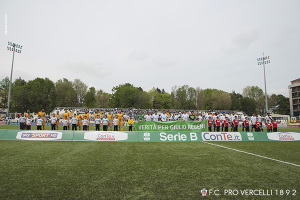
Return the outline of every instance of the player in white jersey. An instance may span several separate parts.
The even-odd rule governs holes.
[[[68,130],[68,127],[69,123],[67,118],[65,118],[62,120],[63,126],[63,130]]]
[[[103,127],[103,131],[107,131],[108,124],[109,122],[109,118],[108,120],[107,115],[105,115],[105,116],[102,120]]]
[[[83,130],[87,131],[88,129],[89,123],[89,119],[88,121],[87,116],[84,116],[84,119],[82,120]]]
[[[253,128],[255,131],[256,125],[256,117],[254,113],[253,116],[252,115],[250,120],[251,122],[251,132],[253,132]]]
[[[118,116],[115,116],[115,118],[113,120],[114,131],[118,131],[118,122],[119,124]]]
[[[37,121],[36,119],[37,130],[42,130],[43,119],[42,119],[40,115],[39,114]]]
[[[155,111],[155,112],[152,116],[153,121],[158,121],[159,117],[159,114],[158,116],[157,111]]]
[[[147,121],[151,121],[152,117],[150,113],[151,112],[147,112],[149,113],[144,116],[146,122]]]
[[[184,113],[183,112],[182,117],[183,121],[188,121],[189,116],[188,112],[187,114],[185,110]]]
[[[213,118],[212,117],[210,113],[211,112],[208,112],[207,114],[206,112],[205,119],[208,120],[209,120],[209,117]]]
[[[168,118],[168,116],[165,112],[164,110],[163,113],[161,116],[161,120],[162,122],[166,122]]]
[[[265,123],[266,123],[268,119],[270,122],[273,121],[271,115],[270,117],[270,113],[266,113],[268,114],[265,116]]]
[[[26,119],[26,128],[27,130],[31,130],[31,126],[32,120],[30,115],[28,115],[28,117]]]
[[[73,132],[75,129],[77,131],[78,118],[77,117],[75,113],[71,119],[72,128]]]
[[[51,130],[56,130],[57,117],[56,116],[54,112],[53,115],[50,119],[51,125]]]
[[[200,122],[203,118],[201,112],[198,117],[198,119]]]
[[[101,123],[100,115],[97,115],[96,120],[95,118],[95,123],[96,131],[100,131],[100,127]]]
[[[26,116],[25,118],[23,113],[22,113],[20,118],[19,119],[20,126],[20,130],[25,130]]]
[[[174,114],[173,112],[171,117],[173,121],[177,121],[178,118],[175,113]]]

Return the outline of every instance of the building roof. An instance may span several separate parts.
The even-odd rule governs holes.
[[[299,78],[297,79],[296,79],[292,81],[291,80],[291,84],[300,83],[300,78]]]

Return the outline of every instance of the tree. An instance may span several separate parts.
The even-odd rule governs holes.
[[[264,115],[267,113],[265,112],[266,110],[265,97],[264,96],[260,96],[258,100],[256,102],[256,109],[257,113],[262,114],[260,115]]]
[[[277,113],[282,114],[289,115],[290,113],[289,100],[290,99],[286,97],[280,94],[281,95],[276,96],[278,97],[278,106],[276,110]]]
[[[111,94],[107,93],[106,94],[103,90],[99,90],[97,93],[96,98],[96,107],[98,107],[105,108],[110,107],[110,102]]]
[[[121,84],[118,86],[113,87],[112,92],[111,101],[111,105],[114,107],[126,108],[129,107],[143,108],[147,108],[151,107],[151,96],[140,87],[136,87],[129,83],[124,83],[126,84]]]
[[[204,106],[205,102],[205,95],[204,90],[203,90],[198,87],[196,88],[197,102],[197,108],[201,110],[205,109],[205,104]]]
[[[237,93],[234,91],[230,94],[231,96],[231,102],[232,100],[231,108],[229,109],[234,110],[241,110],[242,108],[242,104],[243,96],[241,94]]]
[[[244,88],[243,91],[243,95],[244,97],[248,97],[254,99],[256,101],[258,101],[264,94],[262,89],[257,86],[248,86]]]
[[[162,109],[170,109],[172,106],[172,102],[171,95],[168,93],[164,91],[161,95],[162,97],[161,101]]]
[[[84,98],[84,102],[85,106],[89,107],[90,108],[94,108],[96,103],[96,91],[94,87],[90,87]]]
[[[171,108],[172,104],[172,102],[171,95],[169,93],[163,92],[158,88],[153,88],[153,89],[148,92],[148,93],[150,96],[151,101],[152,105],[149,107],[156,109],[167,109]]]
[[[229,110],[231,106],[231,98],[230,94],[227,93],[223,91],[215,90],[212,94],[212,106],[213,110]]]
[[[7,108],[8,96],[9,88],[9,84],[10,82],[8,77],[7,77],[3,79],[2,79],[0,83],[0,102],[1,107],[6,108]]]
[[[196,109],[196,98],[197,92],[196,94],[196,89],[192,87],[188,87],[187,90],[187,104],[186,108],[189,109]]]
[[[75,89],[73,87],[73,83],[67,79],[66,78],[58,80],[55,84],[56,98],[56,106],[59,107],[73,107],[77,106],[77,97]]]
[[[242,109],[246,114],[250,116],[254,113],[256,113],[256,102],[253,98],[245,97],[242,100]]]
[[[152,103],[152,108],[157,109],[161,109],[163,108],[162,101],[162,97],[161,90],[158,88],[154,89],[156,88],[151,88],[153,89],[149,91],[148,94],[150,95]]]
[[[41,110],[43,107],[45,110],[45,112],[49,112],[53,110],[55,106],[55,86],[53,82],[47,78],[43,79],[44,78],[37,78],[31,81],[30,81],[25,85],[25,89],[27,93],[27,99],[28,103],[26,106],[27,109],[30,109],[31,112],[37,112]]]
[[[73,82],[73,86],[77,97],[78,105],[80,108],[83,104],[84,100],[84,98],[87,92],[87,88],[88,88],[86,84],[84,83],[79,79],[75,79]]]
[[[14,112],[25,112],[26,108],[27,110],[28,102],[28,96],[26,90],[26,81],[20,78],[17,78],[12,85],[11,100],[11,111]]]
[[[202,92],[204,92],[204,109],[207,110],[213,109],[212,98],[213,91],[217,90],[215,89],[206,89]]]
[[[173,107],[179,109],[195,109],[196,107],[196,89],[187,85],[182,85],[184,86],[178,87],[176,86],[172,87],[172,91],[171,96]]]
[[[271,110],[272,108],[272,110],[276,109],[277,105],[278,107],[278,98],[276,94],[272,94],[269,98],[268,104]]]

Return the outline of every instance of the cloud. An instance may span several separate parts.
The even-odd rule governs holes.
[[[240,49],[244,49],[248,48],[251,44],[257,40],[258,36],[258,31],[254,29],[248,28],[244,28],[239,34],[233,38],[233,43]]]
[[[149,57],[149,56],[141,52],[132,51],[130,55],[129,54],[129,58],[135,60],[140,61],[144,61],[148,59]]]
[[[164,58],[154,58],[153,61],[154,65],[160,68],[161,67],[167,68],[172,67],[173,67],[178,64],[177,63],[176,61]]]
[[[110,74],[110,71],[108,66],[103,64],[104,63],[95,63],[88,61],[77,61],[75,62],[71,62],[66,64],[65,66],[66,66],[65,70],[69,73],[76,75],[80,74],[81,78],[83,76],[85,77],[97,79],[106,75]]]
[[[247,27],[243,29],[238,33],[238,34],[234,36],[228,45],[221,48],[221,52],[230,53],[234,53],[238,51],[247,49],[249,46],[257,40],[259,35],[257,30],[252,28]]]

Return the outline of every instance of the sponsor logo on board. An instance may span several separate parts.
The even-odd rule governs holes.
[[[84,138],[85,140],[102,141],[121,141],[128,140],[128,133],[122,132],[103,131],[92,131],[90,132],[85,132],[84,134]]]
[[[288,132],[271,132],[273,133],[268,133],[267,135],[270,140],[285,141],[296,141],[300,140],[300,133]]]
[[[240,133],[238,132],[202,132],[202,137],[203,141],[241,141],[242,139],[242,137]]]
[[[144,141],[150,141],[150,134],[151,133],[148,132],[144,133]]]
[[[62,132],[48,131],[22,131],[17,133],[16,139],[27,140],[57,140],[62,138]]]

